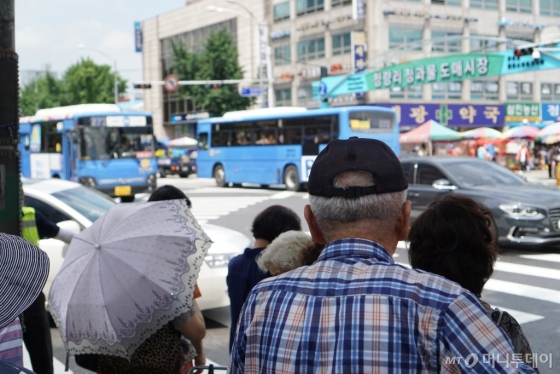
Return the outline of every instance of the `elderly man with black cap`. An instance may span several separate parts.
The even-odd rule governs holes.
[[[364,373],[381,372],[417,373],[462,372],[491,373],[532,373],[533,369],[516,361],[510,341],[487,314],[475,295],[442,277],[396,264],[392,257],[399,241],[407,238],[411,205],[406,199],[408,182],[398,159],[387,145],[376,140],[352,138],[348,140],[334,140],[319,154],[312,168],[308,186],[310,203],[304,213],[314,241],[327,245],[315,263],[261,282],[250,293],[240,318],[229,367],[231,373]]]

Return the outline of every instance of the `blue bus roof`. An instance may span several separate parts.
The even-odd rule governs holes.
[[[344,107],[338,107],[319,109],[313,109],[301,112],[285,113],[251,115],[249,110],[247,115],[240,115],[238,116],[225,118],[221,117],[215,117],[198,121],[200,124],[211,123],[222,123],[241,122],[249,120],[266,120],[283,119],[307,117],[311,117],[321,115],[330,115],[348,112],[349,111],[387,112],[386,113],[395,112],[391,108],[371,106],[348,106]]]

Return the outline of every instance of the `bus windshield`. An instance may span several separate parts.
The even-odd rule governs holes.
[[[361,111],[351,111],[349,114],[349,119],[350,127],[353,132],[393,132],[395,127],[394,115],[391,113],[383,112]]]
[[[153,157],[154,141],[151,127],[83,127],[79,129],[80,155],[80,159],[85,160],[99,160],[129,158],[140,158]]]

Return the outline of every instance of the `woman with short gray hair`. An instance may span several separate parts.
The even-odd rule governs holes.
[[[288,231],[279,235],[261,254],[257,260],[259,268],[265,272],[269,272],[273,276],[281,274],[295,269],[301,266],[310,265],[316,260],[324,247],[323,245],[314,242],[309,234],[299,231]]]

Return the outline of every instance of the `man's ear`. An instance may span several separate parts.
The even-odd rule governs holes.
[[[406,201],[403,205],[399,217],[397,221],[396,229],[396,233],[399,241],[406,240],[408,236],[410,221],[409,222],[411,211],[411,201]]]
[[[306,205],[304,209],[304,216],[308,224],[309,229],[313,240],[317,243],[321,244],[326,245],[327,243],[320,229],[319,229],[313,213],[311,209],[310,205]]]

